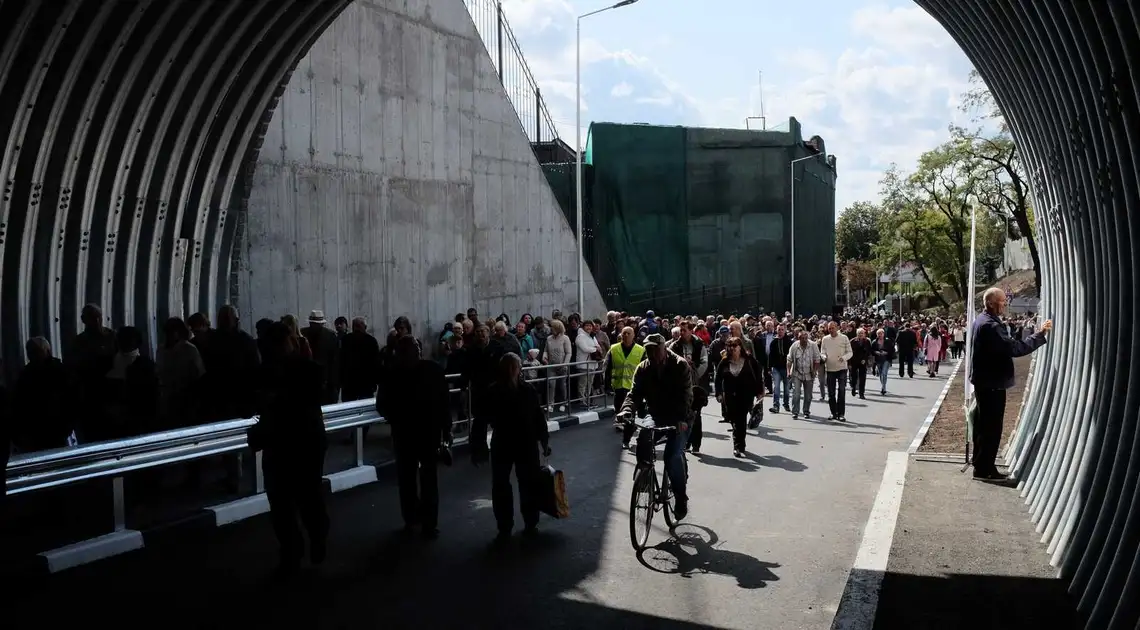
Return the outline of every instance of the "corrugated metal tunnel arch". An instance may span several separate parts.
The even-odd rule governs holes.
[[[99,303],[116,326],[133,325],[145,330],[153,348],[157,324],[170,315],[213,310],[231,297],[231,256],[248,195],[248,180],[265,128],[296,63],[350,0],[63,0],[48,2],[0,2],[0,139],[6,141],[0,163],[4,184],[0,205],[0,352],[9,366],[22,360],[24,339],[45,335],[58,351],[74,336],[83,304]]]
[[[63,0],[0,3],[0,178],[0,352],[8,363],[21,361],[25,338],[43,334],[59,349],[74,335],[83,303],[102,303],[115,324],[140,326],[154,339],[156,324],[168,315],[215,308],[238,297],[230,284],[231,261],[248,194],[248,179],[264,127],[298,59],[350,0]],[[1032,172],[1044,269],[1044,296],[1059,329],[1037,361],[1034,386],[1010,452],[1034,519],[1091,628],[1135,628],[1140,614],[1140,375],[1134,368],[1140,340],[1131,330],[1137,309],[1136,212],[1140,211],[1133,147],[1140,146],[1137,66],[1140,28],[1135,3],[1093,0],[916,0],[949,29],[994,91]]]
[[[1098,0],[917,0],[959,43],[992,90],[1023,153],[1033,184],[1043,267],[1043,315],[1054,318],[1058,329],[1035,363],[1032,391],[1023,408],[1022,421],[1007,453],[1037,528],[1090,630],[1135,629],[1140,621],[1140,437],[1136,427],[1140,404],[1140,336],[1135,335],[1140,276],[1136,254],[1140,205],[1134,152],[1140,145],[1140,19],[1137,3]]]

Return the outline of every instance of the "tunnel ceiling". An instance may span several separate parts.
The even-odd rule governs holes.
[[[22,341],[43,334],[57,347],[72,335],[84,302],[102,303],[115,325],[134,324],[154,333],[155,323],[167,315],[210,309],[234,297],[230,285],[231,256],[262,132],[296,62],[343,8],[348,0],[67,0],[13,2],[0,0],[0,132],[4,186],[0,207],[0,348],[9,362],[22,358]],[[1135,333],[1137,266],[1133,251],[1139,198],[1133,149],[1140,145],[1137,72],[1140,55],[1136,3],[1110,0],[918,0],[958,41],[992,89],[1022,150],[1034,187],[1043,263],[1043,300],[1059,327],[1035,366],[1032,389],[1009,454],[1049,550],[1093,628],[1135,628],[1140,617],[1140,434],[1135,430],[1140,406],[1140,338]]]
[[[22,343],[30,336],[43,335],[58,349],[74,334],[81,308],[87,301],[101,304],[114,325],[139,325],[151,340],[161,318],[212,309],[229,297],[231,258],[236,230],[248,196],[248,183],[266,125],[295,65],[349,0],[103,0],[0,1],[0,139],[5,142],[0,164],[4,184],[0,207],[0,349],[9,365],[23,357]]]
[[[1110,0],[917,0],[960,44],[991,89],[1010,126],[1032,181],[1042,259],[1042,315],[1055,319],[1058,328],[1034,365],[1031,391],[1022,408],[1022,420],[1006,459],[1012,462],[1035,523],[1091,630],[1135,629],[1140,618],[1140,434],[1136,431],[1140,400],[1140,338],[1136,334],[1138,268],[1135,254],[1138,216],[1137,165],[1132,153],[1140,146],[1137,72],[1140,68],[1140,31],[1137,2]]]

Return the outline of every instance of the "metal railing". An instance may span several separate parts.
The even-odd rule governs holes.
[[[258,420],[251,418],[233,420],[109,441],[17,455],[8,464],[6,486],[8,495],[26,494],[97,479],[111,479],[113,500],[112,511],[114,530],[126,530],[126,508],[124,478],[127,474],[247,450],[247,431]],[[557,384],[564,381],[565,400],[547,400],[545,407],[549,413],[562,405],[569,414],[570,405],[581,402],[589,410],[600,396],[594,394],[593,382],[600,373],[602,362],[595,361],[524,367],[524,378],[528,383],[541,384],[557,393]],[[355,466],[364,466],[364,428],[385,421],[376,410],[375,400],[369,399],[328,405],[322,408],[326,434],[354,429]],[[471,421],[471,391],[462,385],[462,376],[448,375],[451,395],[460,397],[461,404],[453,407],[453,444],[464,444],[469,440]],[[260,451],[255,457],[256,493],[265,492]],[[589,381],[583,395],[571,396],[572,386],[580,377]]]
[[[655,308],[662,314],[675,311],[685,315],[694,314],[704,315],[712,309],[727,309],[756,313],[770,295],[772,286],[756,284],[754,285],[722,285],[716,286],[660,288],[655,287],[648,291],[631,292],[621,296],[614,291],[616,298],[614,302],[626,311],[633,312],[649,308]]]
[[[497,71],[506,93],[532,143],[550,142],[558,139],[559,135],[536,80],[531,72],[515,36],[506,20],[500,0],[463,0]]]

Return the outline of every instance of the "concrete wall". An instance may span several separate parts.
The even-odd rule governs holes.
[[[248,327],[257,318],[322,309],[328,317],[364,315],[374,329],[385,332],[397,315],[408,315],[421,336],[473,305],[483,314],[509,313],[514,321],[525,311],[547,314],[551,309],[578,310],[576,240],[548,185],[462,0],[362,0],[351,5],[300,62],[270,124],[257,167],[242,237],[238,277],[239,305]],[[587,277],[585,314],[599,315],[606,309],[592,277]]]

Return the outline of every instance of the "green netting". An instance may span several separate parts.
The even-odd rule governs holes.
[[[587,260],[610,306],[630,310],[647,308],[675,312],[702,312],[708,310],[786,310],[790,301],[790,160],[808,155],[794,118],[787,132],[707,129],[602,123],[592,124],[584,160],[586,248]],[[796,163],[797,235],[797,302],[802,313],[830,312],[835,296],[834,255],[834,169],[821,159]],[[548,178],[573,225],[574,164],[545,165]]]

